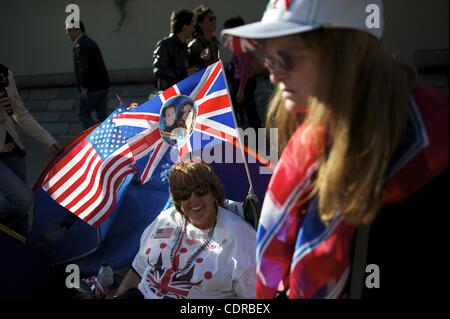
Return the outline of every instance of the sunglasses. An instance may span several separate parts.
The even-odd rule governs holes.
[[[266,56],[263,61],[264,66],[268,69],[270,73],[275,74],[273,73],[278,73],[287,72],[293,69],[294,65],[293,58],[289,53],[282,51],[278,51],[275,55],[270,57]]]
[[[174,189],[172,192],[174,201],[184,201],[188,200],[191,196],[192,193],[194,193],[198,196],[204,196],[208,194],[211,190],[211,188],[209,184],[200,184],[190,189],[186,188]]]
[[[215,20],[217,19],[216,16],[210,16],[208,19],[209,22],[217,21]]]

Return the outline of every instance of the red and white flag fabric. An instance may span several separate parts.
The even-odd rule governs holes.
[[[135,157],[142,185],[149,181],[156,167],[160,164],[161,160],[172,147],[178,150],[180,157],[210,145],[224,141],[233,143],[238,136],[229,93],[222,63],[220,61],[212,65],[174,85],[152,99],[140,105],[117,116],[114,121],[126,138]]]
[[[122,134],[111,120],[126,110],[123,106],[119,106],[103,123],[66,153],[46,175],[42,187],[55,201],[91,225],[96,226],[109,216],[117,204],[116,191],[125,177],[135,171],[133,154],[131,149]]]

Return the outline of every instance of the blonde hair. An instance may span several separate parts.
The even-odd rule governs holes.
[[[303,122],[305,115],[300,113],[294,114],[288,112],[284,106],[284,100],[281,94],[280,90],[277,85],[268,106],[268,110],[266,114],[265,125],[266,128],[278,128],[278,154],[280,154],[285,147],[289,139],[299,125]]]
[[[323,29],[300,35],[307,46],[319,55],[319,75],[318,86],[308,102],[310,108],[303,122],[317,128],[322,127],[328,130],[331,146],[329,150],[321,149],[320,166],[314,185],[313,194],[318,195],[320,217],[325,222],[339,214],[352,223],[370,223],[379,211],[381,194],[385,178],[385,173],[390,160],[401,139],[407,116],[409,94],[415,81],[415,74],[411,69],[397,62],[383,50],[379,41],[364,32],[346,29]],[[269,112],[268,125],[280,128],[279,136],[281,145],[286,145],[287,140],[302,121],[297,117],[293,117],[284,107],[284,103],[276,94]]]
[[[178,212],[183,213],[181,209],[181,202],[174,194],[179,191],[186,191],[188,192],[204,185],[209,186],[214,197],[217,201],[218,205],[223,206],[225,198],[224,186],[210,165],[202,162],[192,161],[187,160],[187,161],[175,164],[172,169],[172,171],[168,178],[170,191],[174,205]]]

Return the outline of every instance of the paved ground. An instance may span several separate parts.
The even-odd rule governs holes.
[[[76,87],[64,87],[62,88],[47,88],[20,90],[20,93],[25,102],[26,106],[30,112],[39,122],[44,127],[56,138],[61,146],[65,145],[82,131],[82,127],[76,114],[77,92]],[[28,183],[32,186],[42,171],[48,164],[52,157],[49,151],[42,145],[21,131],[21,137],[26,147],[27,153]],[[131,102],[143,103],[154,90],[154,86],[151,82],[150,84],[135,84],[117,85],[111,86],[108,95],[108,109],[113,110],[118,104],[116,95],[121,96],[123,103],[127,105]],[[258,84],[256,91],[258,110],[262,118],[264,118],[267,101],[271,94],[273,89],[268,79],[260,78]]]

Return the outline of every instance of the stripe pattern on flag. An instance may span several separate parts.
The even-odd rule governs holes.
[[[217,62],[206,69],[201,79],[191,92],[190,96],[196,103],[198,107],[198,112],[194,128],[190,138],[186,140],[184,144],[178,146],[179,150],[179,155],[182,157],[188,153],[204,148],[206,145],[210,145],[225,141],[232,143],[237,137],[237,132],[230,98],[224,74],[223,66],[221,62]]]
[[[115,125],[111,119],[126,110],[120,105],[102,124],[78,144],[73,147],[48,173],[45,178],[42,187],[55,201],[91,225],[96,226],[109,216],[116,205],[116,191],[125,177],[134,171],[134,158],[131,150],[122,134]]]

